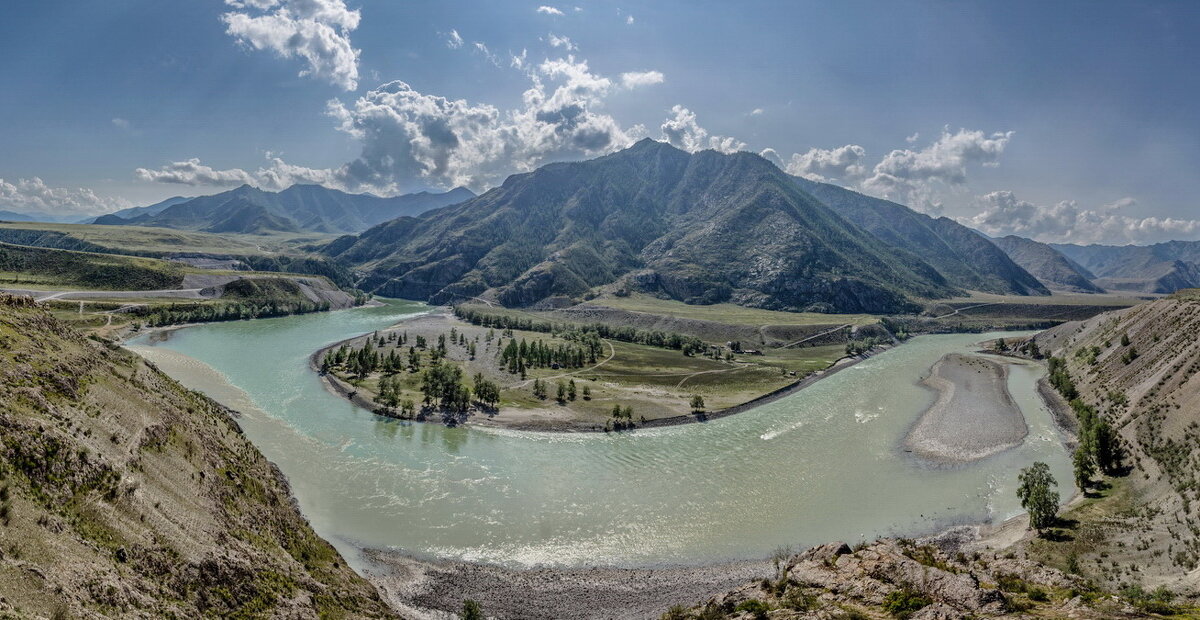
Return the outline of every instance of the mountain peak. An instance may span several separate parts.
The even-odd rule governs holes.
[[[582,297],[591,288],[621,281],[624,285],[691,303],[732,302],[781,310],[896,312],[915,308],[909,297],[936,297],[955,292],[938,273],[914,255],[880,244],[791,183],[779,169],[753,154],[690,153],[648,138],[618,152],[587,161],[548,164],[532,172],[513,176],[483,196],[444,208],[412,221],[394,221],[367,231],[354,242],[337,244],[329,253],[368,271],[361,287],[381,294],[442,302],[479,295],[491,287],[502,304],[522,307],[552,296]]]

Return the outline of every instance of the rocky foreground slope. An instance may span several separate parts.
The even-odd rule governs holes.
[[[255,616],[308,617],[388,617],[392,615],[371,586],[351,570],[335,550],[315,534],[294,506],[284,477],[242,435],[230,411],[199,394],[187,390],[133,354],[87,339],[55,320],[25,298],[0,295],[0,613],[39,617],[244,617]]]
[[[840,542],[816,547],[793,556],[777,558],[776,574],[688,609],[679,605],[661,616],[665,620],[736,618],[823,618],[832,619],[903,618],[937,620],[997,617],[1110,618],[1143,617],[1142,612],[1121,599],[1096,590],[1087,580],[1007,554],[949,553],[932,544],[922,544],[909,540],[883,540],[853,549]]]
[[[1135,582],[1184,590],[1200,588],[1200,291],[1192,289],[1124,310],[1102,314],[1085,321],[1067,323],[1038,335],[1039,347],[1062,359],[1080,402],[1095,409],[1118,432],[1126,455],[1124,459],[1127,474],[1106,480],[1102,493],[1067,515],[1079,524],[1069,545],[1051,545],[1039,540],[1030,545],[1030,553],[1056,564],[1077,566],[1080,573],[1101,583],[1118,584]]]

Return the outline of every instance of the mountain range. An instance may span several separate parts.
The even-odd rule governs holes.
[[[67,223],[79,218],[73,217],[56,215],[44,212],[19,212],[7,210],[0,210],[0,221],[21,222]]]
[[[1077,293],[1103,293],[1103,289],[1093,282],[1095,276],[1084,267],[1071,260],[1050,245],[1014,235],[1011,235],[990,240],[1023,268],[1047,286],[1056,290]]]
[[[119,210],[112,213],[88,219],[80,223],[96,223],[97,220],[103,217],[115,216],[124,219],[132,219],[144,215],[155,215],[172,206],[178,204],[194,199],[194,197],[175,196],[151,205],[131,207]]]
[[[1096,284],[1105,288],[1147,293],[1170,293],[1180,289],[1200,287],[1200,241],[1171,241],[1147,246],[1129,246],[1050,244],[1052,248],[1094,274]]]
[[[916,309],[916,299],[946,297],[969,289],[1018,294],[1047,294],[1046,289],[985,238],[949,220],[929,218],[900,205],[791,177],[767,160],[751,153],[686,152],[648,138],[625,150],[590,161],[550,164],[529,173],[510,176],[502,185],[468,201],[413,217],[402,217],[331,243],[324,252],[367,273],[360,286],[380,294],[429,300],[438,303],[483,295],[506,305],[528,305],[559,296],[576,298],[603,284],[645,291],[692,303],[731,302],[770,309],[857,312],[896,312]]]
[[[474,194],[466,188],[459,188],[443,193],[422,192],[387,198],[366,194],[351,194],[315,185],[294,185],[279,192],[271,192],[244,185],[232,190],[213,195],[190,198],[177,197],[156,204],[98,217],[91,223],[103,225],[130,225],[160,227],[218,233],[265,234],[283,232],[350,233],[365,231],[370,227],[401,216],[417,214],[472,198]]]
[[[239,234],[304,233],[344,234],[322,252],[362,274],[359,286],[380,294],[444,302],[480,296],[514,306],[592,295],[601,286],[612,292],[636,290],[693,303],[731,302],[770,309],[857,312],[896,312],[916,309],[920,301],[975,291],[1008,295],[1049,295],[1049,291],[1163,293],[1200,286],[1200,242],[1175,241],[1148,246],[1047,244],[1011,235],[992,239],[947,217],[931,217],[902,205],[834,185],[788,175],[763,158],[749,153],[686,152],[648,138],[625,150],[590,161],[557,163],[508,178],[502,185],[479,196],[462,187],[443,193],[422,192],[387,198],[302,184],[275,193],[246,185],[210,196],[170,198],[152,205],[129,208],[88,221],[99,225],[132,225]],[[0,219],[38,222],[41,215],[0,211]]]
[[[955,287],[991,293],[1023,295],[1049,295],[1046,286],[998,247],[972,229],[945,217],[934,218],[897,203],[865,195],[836,185],[809,180],[802,177],[792,177],[800,187],[849,221],[863,228],[882,241],[894,247],[914,252],[931,265]]]

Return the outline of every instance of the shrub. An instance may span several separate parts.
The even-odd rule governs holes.
[[[769,609],[768,605],[763,601],[756,599],[749,599],[739,604],[735,609],[735,611],[750,613],[756,620],[766,620]]]
[[[906,587],[889,593],[883,600],[883,609],[892,616],[903,619],[908,618],[917,611],[929,605],[933,601],[919,592]]]
[[[463,603],[463,611],[460,617],[463,620],[484,620],[485,617],[480,604],[475,601],[467,598]]]
[[[787,590],[781,600],[781,605],[786,608],[797,611],[807,611],[812,609],[816,606],[817,600],[815,596],[805,593],[800,587],[792,587]]]

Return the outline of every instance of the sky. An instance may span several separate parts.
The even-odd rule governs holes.
[[[276,190],[298,182],[384,195],[466,186],[478,192],[548,162],[596,157],[649,137],[689,150],[752,151],[790,172],[903,203],[930,215],[950,217],[992,235],[1017,234],[1045,241],[1131,243],[1200,238],[1200,202],[1195,198],[1200,147],[1200,36],[1200,2],[767,2],[657,1],[652,3],[353,0],[50,0],[7,4],[0,25],[0,209],[80,217],[174,197],[214,193],[245,183]]]

